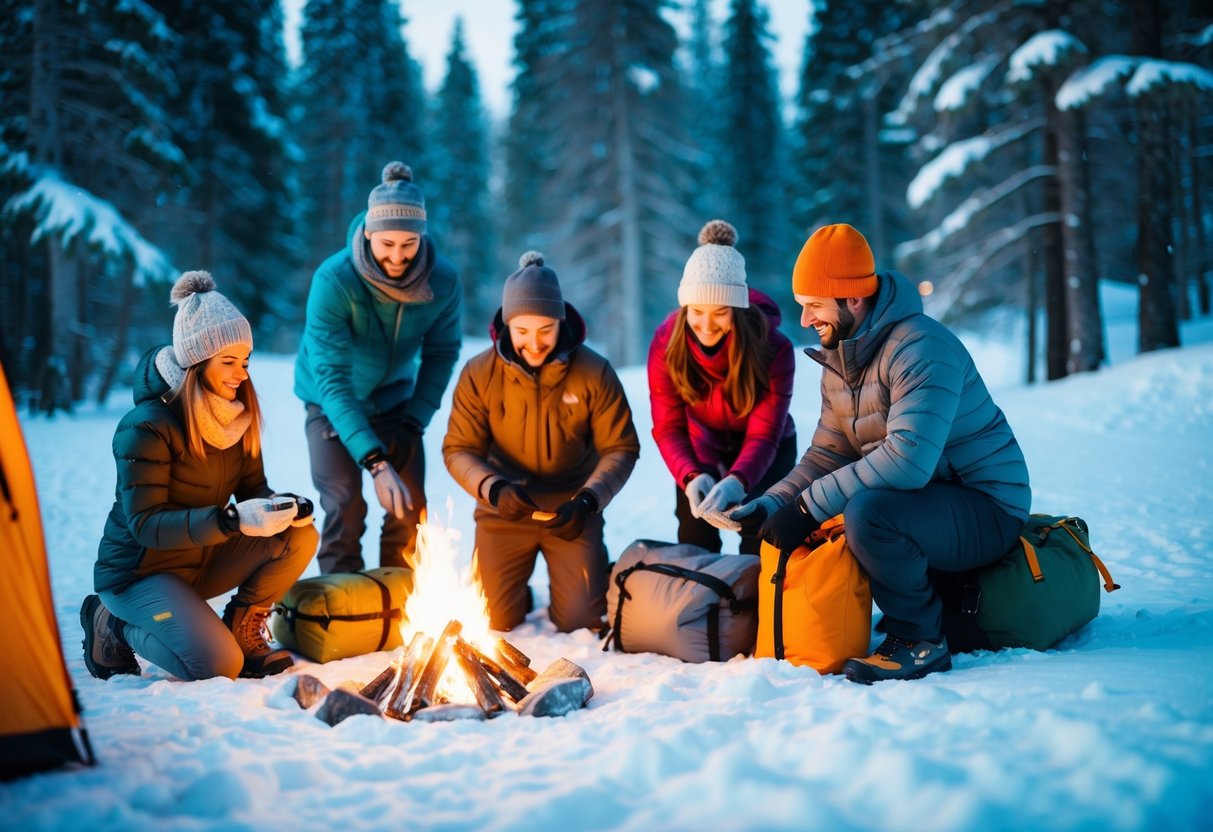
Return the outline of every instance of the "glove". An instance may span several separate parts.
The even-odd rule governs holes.
[[[754,537],[763,523],[769,515],[779,508],[779,504],[774,498],[764,494],[754,500],[733,508],[715,512],[705,517],[708,522],[721,529],[738,532],[747,537]]]
[[[374,463],[370,468],[377,497],[384,510],[399,519],[404,518],[406,506],[411,511],[414,506],[412,497],[408,489],[393,466],[385,459]]]
[[[738,505],[746,498],[746,488],[736,476],[727,476],[718,483],[710,491],[700,504],[700,516],[705,516],[710,513],[722,513]]]
[[[550,530],[553,535],[563,540],[572,541],[580,537],[584,529],[586,519],[597,511],[597,501],[590,492],[583,491],[556,508],[556,517],[545,524],[546,528]]]
[[[691,513],[694,518],[701,518],[701,504],[705,497],[713,488],[716,483],[715,477],[707,473],[699,473],[686,484],[684,491],[689,503]]]
[[[490,489],[490,503],[497,509],[500,516],[507,521],[515,522],[529,516],[539,508],[528,494],[520,486],[500,480]]]
[[[790,552],[805,544],[811,533],[819,527],[820,523],[812,516],[802,498],[798,496],[796,500],[772,513],[763,524],[759,533],[762,539],[784,552]]]
[[[293,500],[284,508],[274,509],[275,498],[253,498],[238,502],[235,506],[239,531],[244,535],[258,537],[268,537],[278,534],[290,526],[298,507]]]
[[[314,506],[311,500],[291,492],[279,492],[272,495],[270,499],[288,498],[295,501],[297,509],[290,526],[299,527],[307,525],[314,521]]]

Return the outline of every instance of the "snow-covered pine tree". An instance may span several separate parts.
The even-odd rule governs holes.
[[[719,156],[705,176],[722,181],[725,197],[725,218],[738,229],[738,247],[745,257],[749,284],[778,298],[786,289],[791,262],[790,255],[800,235],[793,230],[788,204],[785,155],[786,145],[780,93],[772,62],[767,10],[756,0],[731,0],[729,16],[724,24],[723,59],[715,95],[720,113]]]
[[[303,203],[305,238],[311,243],[304,270],[309,277],[322,260],[345,245],[350,222],[366,205],[368,192],[379,183],[382,169],[388,161],[401,160],[413,168],[415,182],[425,191],[430,174],[423,159],[428,108],[417,63],[410,58],[403,35],[400,8],[396,0],[310,0],[305,7],[301,38],[303,60],[293,88],[300,105],[293,115],[302,156],[299,181]]]
[[[157,199],[183,174],[185,161],[165,108],[178,83],[173,66],[179,40],[158,12],[143,3],[107,2],[87,4],[46,0],[27,4],[0,2],[0,36],[4,45],[0,59],[0,92],[6,105],[0,113],[0,169],[4,172],[0,219],[4,277],[0,291],[0,355],[13,386],[37,408],[47,412],[70,407],[91,391],[103,396],[125,356],[128,329],[138,302],[135,285],[171,277],[170,259],[137,229],[155,229],[163,240],[163,228],[153,223]]]
[[[688,102],[688,126],[694,152],[692,159],[696,187],[693,196],[693,207],[697,216],[707,219],[725,216],[729,210],[725,181],[718,173],[717,166],[727,159],[721,148],[722,116],[718,96],[721,68],[716,24],[711,17],[711,0],[693,0],[690,4],[690,34],[685,46],[685,86]]]
[[[686,136],[685,99],[674,66],[675,32],[661,13],[665,0],[573,0],[561,61],[544,62],[536,83],[553,91],[552,104],[537,113],[540,128],[555,132],[550,154],[542,160],[550,173],[542,182],[541,197],[553,212],[547,237],[548,262],[560,275],[565,293],[588,318],[590,337],[604,346],[613,360],[623,364],[641,363],[656,325],[676,302],[676,287],[686,258],[694,247],[698,221],[689,210],[694,184],[690,174],[691,149]]]
[[[489,196],[488,128],[481,102],[478,76],[465,51],[462,17],[457,17],[448,54],[446,75],[436,100],[432,151],[433,183],[426,192],[431,234],[444,254],[454,262],[462,280],[465,294],[464,326],[466,331],[481,333],[500,300],[495,258],[496,245]]]

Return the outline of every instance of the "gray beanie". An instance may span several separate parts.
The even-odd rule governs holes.
[[[680,306],[694,305],[750,307],[744,257],[736,250],[737,232],[732,225],[722,220],[711,220],[701,229],[698,239],[700,245],[691,255],[686,264],[678,291],[678,302]]]
[[[173,327],[173,350],[177,363],[184,369],[204,361],[235,345],[242,345],[252,349],[253,339],[249,322],[226,297],[218,292],[212,276],[207,271],[190,271],[182,274],[171,290],[171,302],[177,306]]]
[[[410,167],[398,161],[393,161],[386,165],[382,172],[382,183],[372,190],[368,199],[368,208],[365,220],[365,230],[369,233],[381,231],[394,230],[425,234],[427,227],[427,217],[424,197],[420,189],[412,182],[413,174]]]
[[[503,321],[507,323],[513,318],[522,315],[536,315],[564,320],[566,316],[564,302],[556,273],[544,265],[544,256],[536,251],[528,251],[519,259],[519,269],[506,279],[503,291],[502,308]]]

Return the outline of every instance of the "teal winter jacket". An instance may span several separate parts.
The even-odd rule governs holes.
[[[924,314],[920,294],[907,278],[896,272],[880,273],[877,296],[857,334],[832,349],[807,349],[806,353],[823,366],[821,386],[822,411],[811,445],[795,468],[767,492],[785,506],[801,494],[814,517],[821,522],[841,512],[852,497],[867,489],[915,490],[935,481],[953,482],[988,494],[1007,514],[1024,521],[1028,516],[1031,496],[1026,461],[1008,422],[992,399],[965,346],[945,326]]]
[[[295,394],[306,403],[320,407],[355,461],[382,447],[369,419],[382,414],[399,412],[402,418],[426,427],[437,409],[460,352],[463,288],[451,262],[435,253],[429,281],[433,299],[422,303],[402,303],[394,300],[362,278],[355,269],[350,247],[356,234],[361,234],[363,217],[353,220],[345,248],[326,259],[314,273],[308,297],[305,328],[295,365]]]

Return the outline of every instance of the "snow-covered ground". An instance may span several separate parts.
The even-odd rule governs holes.
[[[1017,650],[962,656],[951,673],[866,688],[769,659],[693,665],[660,656],[604,654],[591,633],[558,635],[544,614],[547,583],[541,570],[533,580],[540,609],[509,637],[541,667],[563,655],[589,670],[596,693],[588,708],[558,719],[501,718],[481,723],[416,724],[356,716],[332,729],[295,705],[291,678],[181,683],[145,663],[144,675],[97,682],[83,667],[77,611],[90,586],[97,541],[113,494],[112,429],[129,401],[120,395],[108,407],[67,418],[23,422],[39,485],[61,634],[100,764],[0,784],[0,827],[25,830],[182,829],[771,829],[1213,829],[1213,397],[1213,322],[1187,326],[1184,349],[1134,358],[1122,337],[1132,327],[1112,325],[1110,369],[1033,388],[1019,387],[1015,338],[988,337],[972,346],[1029,458],[1036,511],[1082,515],[1091,525],[1093,545],[1124,589],[1104,597],[1101,616],[1054,652]],[[641,461],[627,487],[607,511],[608,545],[616,555],[635,537],[673,538],[673,485],[652,442],[643,368],[621,371],[643,440]],[[271,486],[311,495],[301,407],[291,393],[291,357],[255,355],[252,370],[267,414],[266,457]],[[445,409],[426,433],[431,509],[445,516],[471,540],[471,498],[456,488],[440,462]],[[299,664],[329,684],[368,680],[388,663],[385,653],[320,665]],[[801,356],[794,408],[802,450],[816,421],[818,370]]]

